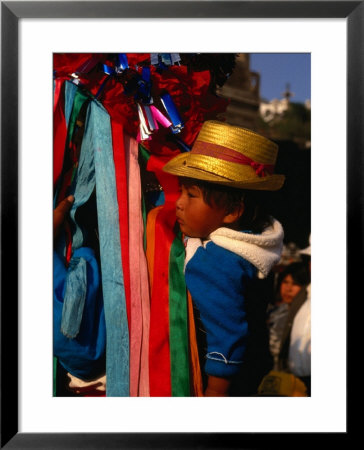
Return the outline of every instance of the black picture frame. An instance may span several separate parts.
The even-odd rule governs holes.
[[[363,201],[362,152],[364,141],[364,1],[142,1],[88,2],[6,1],[1,3],[1,448],[17,449],[32,448],[36,449],[157,448],[269,448],[281,442],[281,446],[298,443],[307,445],[313,437],[308,434],[286,434],[284,445],[279,434],[235,433],[167,433],[102,433],[18,433],[18,305],[16,301],[18,294],[18,100],[18,21],[22,18],[101,18],[114,17],[167,18],[347,18],[347,210],[347,299],[358,290],[363,271]],[[337,433],[334,437],[337,445],[344,445],[351,435],[349,408],[347,433]],[[314,444],[327,443],[327,434],[315,433]],[[12,301],[6,301],[10,294]],[[350,354],[350,342],[347,347]]]

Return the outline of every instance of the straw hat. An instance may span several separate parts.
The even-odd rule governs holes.
[[[275,191],[281,188],[285,179],[284,175],[273,174],[278,151],[277,144],[254,132],[243,128],[216,121],[206,121],[203,125],[197,138],[190,152],[184,153],[175,157],[164,166],[163,170],[174,175],[204,180],[209,182],[238,188]]]

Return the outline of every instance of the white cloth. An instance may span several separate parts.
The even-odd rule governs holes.
[[[267,276],[274,264],[278,263],[280,259],[283,247],[283,242],[284,232],[282,226],[278,221],[274,219],[273,225],[267,228],[260,234],[246,233],[223,227],[216,230],[210,234],[209,238],[216,244],[242,257],[247,260],[257,268],[259,272],[259,277],[264,278]]]
[[[311,373],[311,286],[309,285],[307,289],[307,299],[300,308],[296,315],[292,326],[289,351],[288,360],[288,364],[291,372],[297,376],[309,376]]]

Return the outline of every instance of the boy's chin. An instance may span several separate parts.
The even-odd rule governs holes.
[[[181,232],[186,236],[190,238],[197,238],[204,239],[208,238],[204,236],[199,233],[194,232],[190,230],[185,230],[181,228],[184,228],[180,226]]]

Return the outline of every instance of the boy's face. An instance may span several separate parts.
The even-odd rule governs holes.
[[[176,203],[176,210],[177,220],[180,226],[181,231],[186,235],[190,237],[206,238],[211,232],[224,225],[226,216],[226,212],[225,208],[212,207],[204,201],[203,194],[200,188],[194,185],[190,186],[181,185],[181,193]]]

